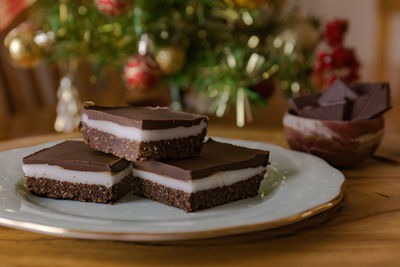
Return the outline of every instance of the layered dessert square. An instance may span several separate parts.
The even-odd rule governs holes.
[[[195,157],[175,160],[151,161],[141,161],[133,162],[133,188],[134,194],[146,197],[174,207],[180,208],[188,212],[209,208],[242,199],[253,197],[257,195],[262,180],[266,171],[269,155],[268,151],[247,148],[219,142],[209,139],[204,145],[201,154]]]
[[[102,203],[111,203],[115,202],[131,190],[132,174],[131,163],[123,159],[94,150],[81,141],[66,141],[51,147],[41,150],[24,158],[23,161],[23,167],[26,188],[35,195],[59,199],[66,199]]]
[[[206,133],[208,120],[206,116],[188,113],[174,111],[168,108],[160,107],[135,107],[131,106],[119,107],[105,107],[97,106],[92,102],[86,102],[83,107],[80,130],[83,135],[85,142],[95,149],[107,153],[132,161],[142,160],[175,159],[195,156],[200,153]]]

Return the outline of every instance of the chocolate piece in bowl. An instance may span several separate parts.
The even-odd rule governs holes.
[[[130,162],[95,150],[80,141],[66,141],[52,147],[41,150],[24,158],[23,161],[23,167],[26,188],[35,195],[59,199],[66,199],[102,203],[111,203],[115,202],[131,190],[132,171]]]
[[[373,90],[390,90],[390,86],[388,82],[375,83],[369,82],[356,82],[358,83],[354,83],[350,86],[357,92],[358,95],[363,95],[368,93],[372,91]]]
[[[315,107],[319,106],[318,105],[318,100],[321,94],[319,93],[315,93],[317,94],[313,94],[306,96],[301,96],[294,98],[290,98],[288,101],[288,103],[291,109],[297,113],[303,109]]]
[[[350,87],[341,81],[336,81],[329,89],[320,95],[316,94],[302,98],[312,98],[319,97],[317,105],[310,107],[304,107],[297,110],[293,108],[291,111],[286,113],[283,120],[287,142],[292,149],[307,152],[323,158],[333,165],[340,167],[348,167],[356,165],[372,155],[378,147],[382,139],[384,124],[382,114],[391,108],[390,91],[388,83],[359,83],[355,84]],[[296,99],[290,102],[296,102]]]
[[[252,149],[219,142],[209,139],[204,145],[202,152],[199,156],[184,159],[157,161],[141,161],[133,162],[133,190],[135,194],[149,198],[165,204],[179,208],[189,212],[208,208],[242,199],[256,196],[265,174],[269,156],[269,152],[264,150]]]
[[[342,80],[340,79],[336,79],[329,89],[325,90],[321,95],[318,100],[318,104],[321,106],[328,106],[332,104],[334,104],[338,102],[349,101],[354,101],[358,96],[356,92]]]
[[[345,107],[348,106],[348,105],[346,101],[340,101],[342,102],[337,102],[333,104],[322,107],[321,106],[311,107],[307,107],[302,109],[298,111],[298,115],[302,116],[303,117],[319,119],[328,120],[342,120],[345,118],[348,108]]]
[[[317,93],[306,96],[302,96],[290,99],[288,102],[291,110],[300,116],[310,118],[325,120],[361,120],[370,119],[378,116],[391,109],[390,90],[388,83],[356,83],[350,86],[338,78],[329,89],[321,93]]]
[[[97,106],[90,102],[86,102],[83,107],[80,130],[83,135],[85,142],[95,149],[107,153],[132,161],[141,160],[174,159],[189,157],[197,155],[200,153],[206,133],[208,120],[206,116],[196,114],[174,111],[168,108],[160,107],[135,107],[131,106],[115,107],[107,107]]]
[[[378,116],[392,108],[391,103],[389,84],[387,83],[381,83],[375,84],[367,83],[365,84],[358,84],[356,85],[359,91],[364,93],[357,98],[354,102],[353,107],[351,120],[363,120],[372,118]]]

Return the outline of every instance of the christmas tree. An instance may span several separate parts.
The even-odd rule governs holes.
[[[105,66],[113,66],[120,71],[128,89],[145,91],[155,87],[161,83],[166,83],[178,99],[181,91],[190,90],[202,96],[213,100],[212,111],[222,117],[230,107],[236,107],[239,127],[243,125],[252,104],[266,105],[266,99],[275,87],[281,88],[286,96],[291,96],[314,88],[310,78],[314,65],[313,57],[316,46],[320,38],[317,20],[304,17],[298,8],[289,5],[283,0],[167,0],[163,1],[125,0],[62,0],[58,1],[46,0],[37,0],[32,6],[29,20],[35,33],[35,42],[43,54],[52,61],[67,61],[84,59],[101,69]],[[33,62],[28,59],[19,61],[25,65]],[[178,100],[174,108],[182,108]]]

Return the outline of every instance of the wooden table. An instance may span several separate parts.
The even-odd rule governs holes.
[[[275,230],[221,238],[195,241],[172,242],[155,244],[68,239],[7,228],[0,226],[0,265],[21,265],[52,266],[56,264],[62,266],[113,266],[117,264],[139,266],[145,265],[172,266],[206,266],[210,265],[239,266],[264,266],[268,265],[305,266],[315,265],[326,266],[348,265],[363,266],[370,265],[383,266],[400,265],[400,165],[379,159],[370,159],[359,167],[344,171],[348,183],[344,200],[333,209],[296,224]],[[209,135],[269,142],[285,146],[281,129],[231,129],[211,127]],[[75,134],[40,136],[9,141],[0,143],[0,150],[33,145],[48,141],[80,136]],[[391,135],[390,148],[400,150],[398,137]]]

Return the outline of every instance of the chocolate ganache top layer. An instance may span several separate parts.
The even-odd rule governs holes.
[[[151,161],[147,161],[133,162],[134,168],[145,171],[147,171],[161,175],[183,180],[197,179],[209,176],[217,172],[222,171],[235,170],[247,168],[253,168],[261,166],[265,166],[268,164],[269,152],[267,151],[237,146],[231,144],[218,142],[211,139],[204,143],[202,151],[200,155],[195,157],[175,160]]]
[[[134,127],[145,130],[158,129],[164,129],[177,127],[181,126],[186,127],[197,125],[202,121],[207,122],[208,120],[207,116],[190,113],[175,111],[166,107],[135,107],[135,106],[107,107],[97,106],[87,101],[84,105],[82,114],[86,114],[89,119],[109,121],[123,126]]]
[[[39,151],[24,158],[23,161],[24,164],[45,164],[62,167],[62,168],[70,170],[101,172],[99,171],[118,172],[123,170],[131,164],[125,160],[109,154],[102,153],[91,148],[81,141],[66,141],[56,145]]]

